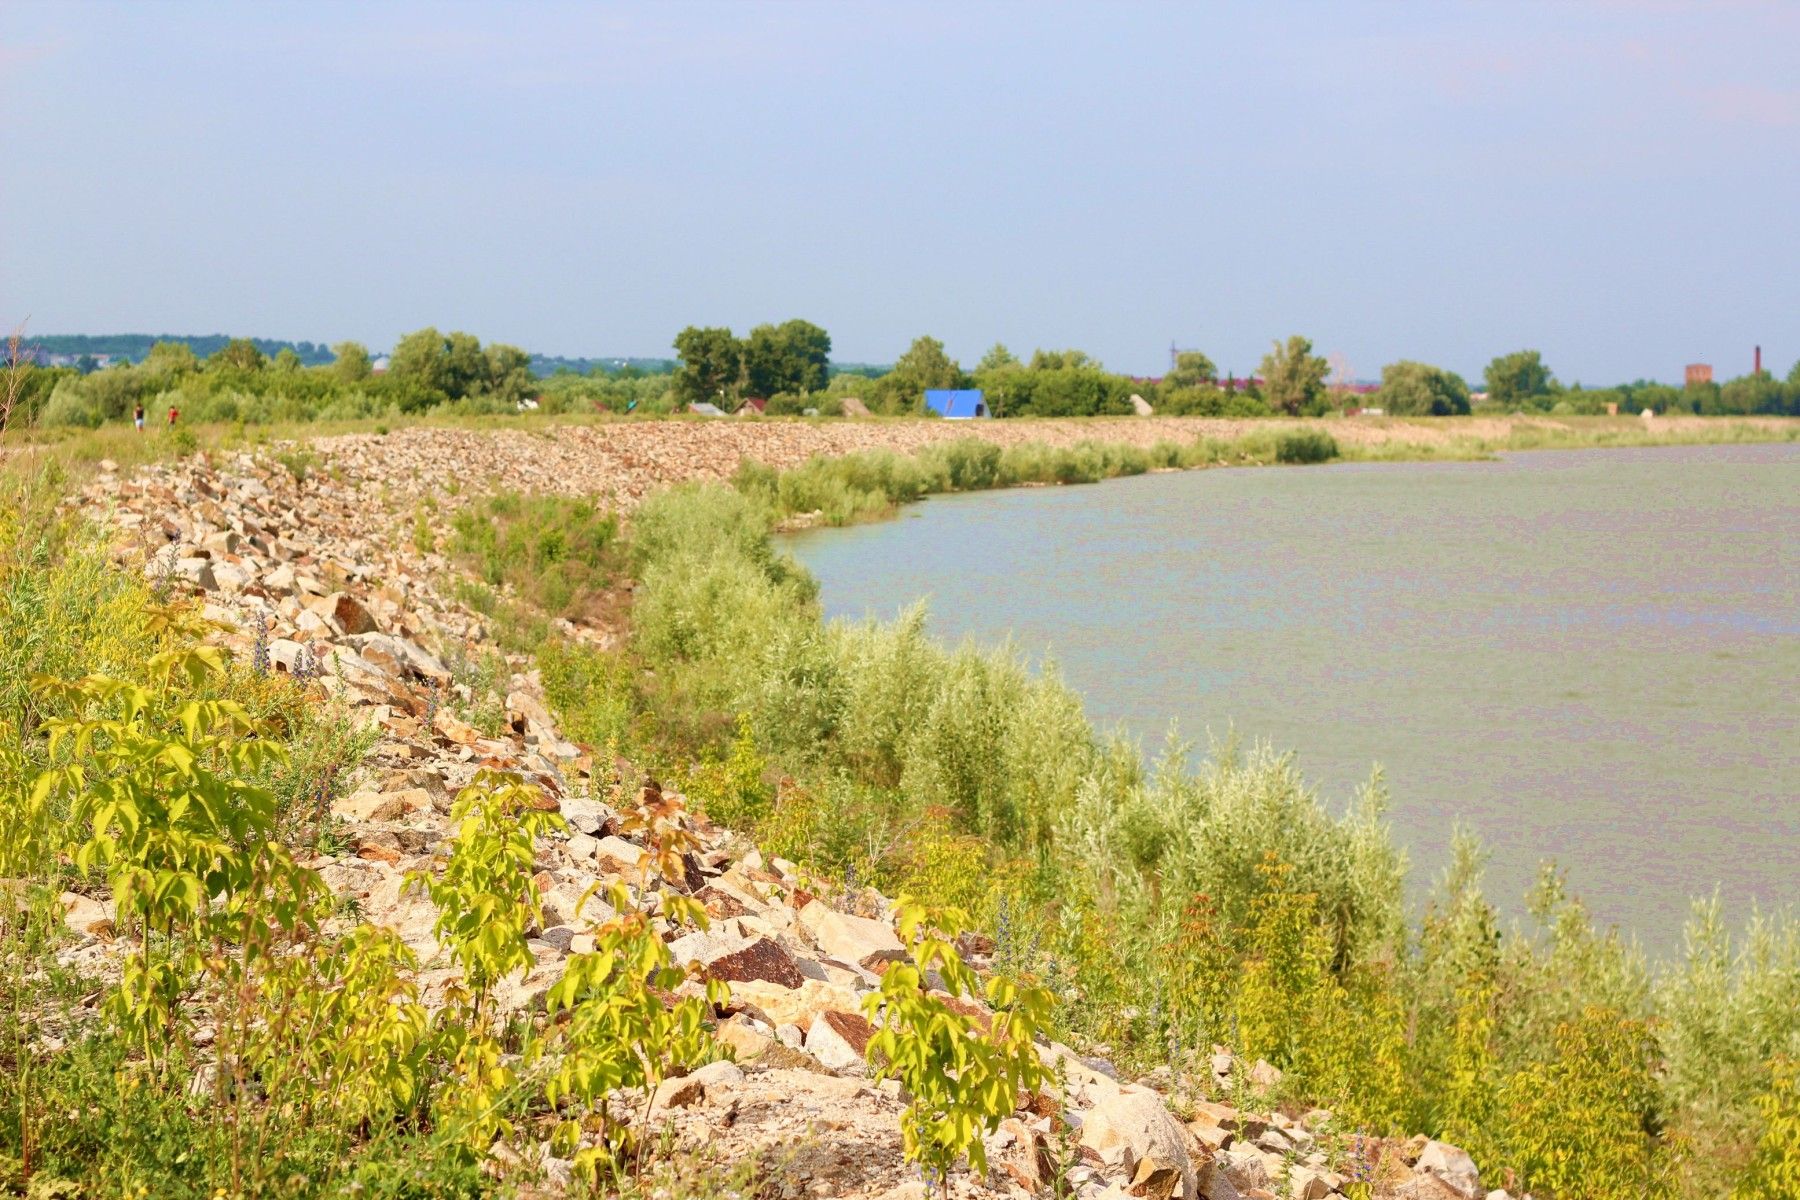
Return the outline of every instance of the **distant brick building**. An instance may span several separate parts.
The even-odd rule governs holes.
[[[1713,370],[1710,364],[1696,363],[1687,365],[1685,369],[1685,381],[1687,386],[1710,384],[1713,378]]]

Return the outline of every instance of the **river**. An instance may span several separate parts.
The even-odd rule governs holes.
[[[1411,854],[1417,895],[1444,864],[1453,828],[1462,822],[1490,847],[1489,896],[1516,914],[1542,860],[1554,857],[1599,920],[1637,932],[1652,949],[1675,950],[1689,897],[1719,887],[1734,917],[1800,898],[1800,446],[1789,444],[1515,453],[1493,462],[1362,464],[1163,473],[1081,487],[1028,489],[933,498],[886,523],[792,534],[781,540],[820,580],[827,616],[884,616],[927,596],[935,635],[1051,654],[1101,727],[1123,726],[1154,752],[1172,721],[1201,744],[1231,731],[1290,750],[1334,809],[1380,764],[1391,791],[1394,832]]]

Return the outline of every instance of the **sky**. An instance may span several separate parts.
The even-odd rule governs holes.
[[[1685,362],[1712,362],[1721,378],[1747,372],[1754,343],[1783,374],[1800,351],[1800,4],[1546,3],[979,3],[344,4],[0,3],[0,322],[43,333],[214,332],[385,346],[427,323],[559,355],[666,355],[679,328],[808,318],[831,332],[838,361],[891,362],[918,334],[935,335],[968,366],[990,345],[1084,349],[1117,371],[1160,374],[1173,341],[1240,373],[1253,369],[1272,339],[1300,332],[1363,379],[1400,357],[1435,362],[1474,378],[1495,354],[1536,347],[1564,383],[1679,378]]]

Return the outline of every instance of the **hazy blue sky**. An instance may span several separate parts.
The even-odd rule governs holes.
[[[44,4],[0,0],[0,320],[50,332],[226,332],[389,345],[398,333],[432,322],[554,353],[662,355],[685,323],[748,325],[802,315],[830,329],[839,359],[887,361],[925,331],[970,363],[989,345],[1082,347],[1119,370],[1159,372],[1172,338],[1245,371],[1277,335],[1303,331],[1366,378],[1403,355],[1474,373],[1496,352],[1538,346],[1564,381],[1676,376],[1693,359],[1742,374],[1757,340],[1782,372],[1800,355],[1800,5],[1614,3],[1133,5],[847,4],[468,5]]]

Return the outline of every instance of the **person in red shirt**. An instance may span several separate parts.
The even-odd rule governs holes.
[[[171,430],[175,427],[179,415],[177,407],[171,406],[168,411],[168,423]]]

